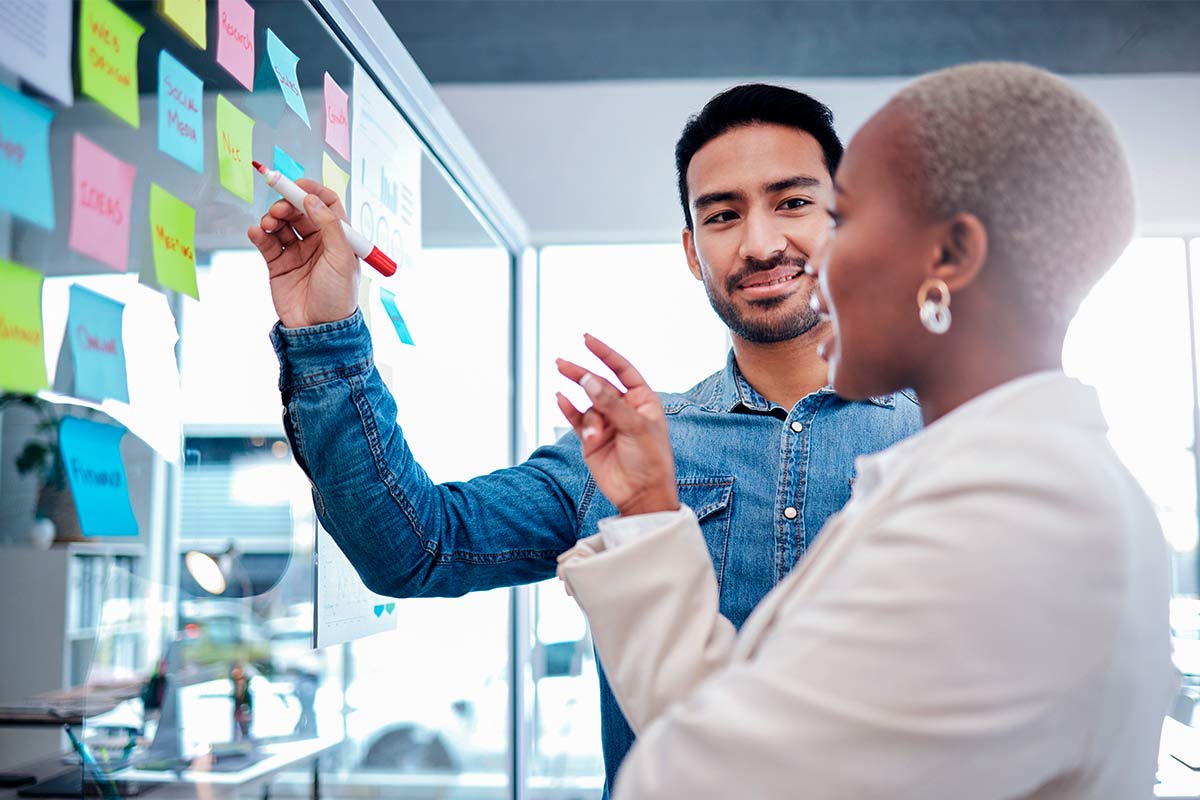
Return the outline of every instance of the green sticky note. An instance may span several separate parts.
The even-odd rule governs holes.
[[[239,110],[219,93],[216,104],[216,120],[218,159],[221,184],[232,193],[250,203],[254,201],[254,170],[251,163],[254,120]]]
[[[206,0],[159,0],[159,13],[172,24],[199,49],[206,49]]]
[[[79,69],[82,92],[108,108],[135,128],[140,127],[137,57],[140,38],[144,31],[143,27],[132,19],[108,0],[82,0],[79,27]]]
[[[48,387],[44,356],[44,347],[41,300],[43,277],[39,272],[7,260],[0,259],[0,389],[30,395]]]
[[[199,299],[195,266],[195,209],[152,182],[150,193],[150,221],[154,264],[158,284]]]

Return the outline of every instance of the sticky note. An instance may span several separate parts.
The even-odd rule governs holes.
[[[41,273],[10,261],[0,259],[0,389],[22,394],[32,394],[49,387],[45,365],[42,314],[42,293],[43,277]]]
[[[77,132],[73,139],[72,181],[73,185],[72,209],[68,243],[71,248],[122,272],[127,271],[131,204],[136,168],[112,155]]]
[[[299,116],[306,126],[312,128],[307,111],[297,75],[298,58],[278,37],[269,27],[266,32],[266,38],[268,58],[285,100],[290,108]]]
[[[203,81],[164,49],[159,55],[158,72],[159,77],[158,90],[158,146],[160,150],[200,173],[204,171]]]
[[[273,164],[274,168],[282,173],[294,182],[304,175],[304,167],[292,158],[288,153],[278,146],[274,146],[274,160]]]
[[[152,182],[150,193],[150,223],[154,263],[158,284],[199,299],[196,276],[194,243],[195,237],[195,209]]]
[[[126,474],[120,451],[121,440],[126,432],[124,428],[74,417],[64,417],[60,423],[58,433],[60,452],[78,515],[82,533],[86,536],[137,536],[138,528],[130,503]]]
[[[325,141],[342,157],[349,160],[350,156],[349,149],[350,145],[348,99],[347,93],[343,91],[329,74],[324,73]]]
[[[249,91],[253,91],[255,59],[254,50],[254,28],[255,10],[244,0],[218,0],[217,15],[218,34],[217,45],[217,62],[239,81]]]
[[[79,27],[79,70],[82,92],[108,108],[136,129],[140,125],[137,62],[139,41],[144,31],[143,27],[108,0],[82,0]]]
[[[40,104],[0,84],[0,208],[48,230],[53,230],[55,226],[51,165],[49,151],[49,129],[54,113]]]
[[[206,0],[159,0],[159,13],[199,49],[206,49]]]
[[[397,307],[394,293],[382,287],[380,289],[380,298],[387,313],[398,335],[401,342],[408,345],[414,345],[414,342],[404,320]]]
[[[254,120],[239,110],[222,95],[218,95],[216,105],[216,122],[218,161],[221,184],[232,193],[248,202],[254,202],[254,172],[251,161]]]
[[[344,208],[347,207],[346,190],[350,176],[335,163],[327,154],[322,153],[322,183],[331,188],[338,194]]]
[[[129,399],[125,355],[122,332],[124,304],[77,284],[70,286],[67,332],[74,369],[73,393],[78,397],[99,402],[109,398],[128,403]]]

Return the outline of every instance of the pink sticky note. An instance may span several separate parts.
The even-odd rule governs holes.
[[[218,0],[218,26],[217,61],[249,91],[253,91],[255,63],[254,48],[255,37],[254,32],[255,10],[244,0]]]
[[[77,132],[73,140],[73,193],[69,241],[70,247],[121,272],[127,271],[132,194],[137,168],[115,157]]]
[[[347,93],[343,91],[329,74],[325,72],[324,79],[325,126],[325,141],[338,153],[344,158],[349,160],[349,127],[348,98]]]

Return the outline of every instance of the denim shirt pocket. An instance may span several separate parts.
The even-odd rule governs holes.
[[[718,587],[722,586],[726,552],[729,538],[735,478],[731,476],[682,478],[677,481],[680,502],[693,510],[698,520],[714,566]]]

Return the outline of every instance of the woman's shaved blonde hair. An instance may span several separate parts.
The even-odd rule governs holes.
[[[892,104],[905,112],[914,132],[919,168],[916,172],[926,211],[939,220],[964,211],[975,214],[988,229],[988,269],[1002,268],[1006,282],[1035,319],[1065,327],[1092,286],[1122,254],[1134,231],[1135,207],[1130,169],[1115,130],[1103,111],[1065,81],[1044,70],[1018,63],[977,63],[938,71],[914,81],[893,98]]]

